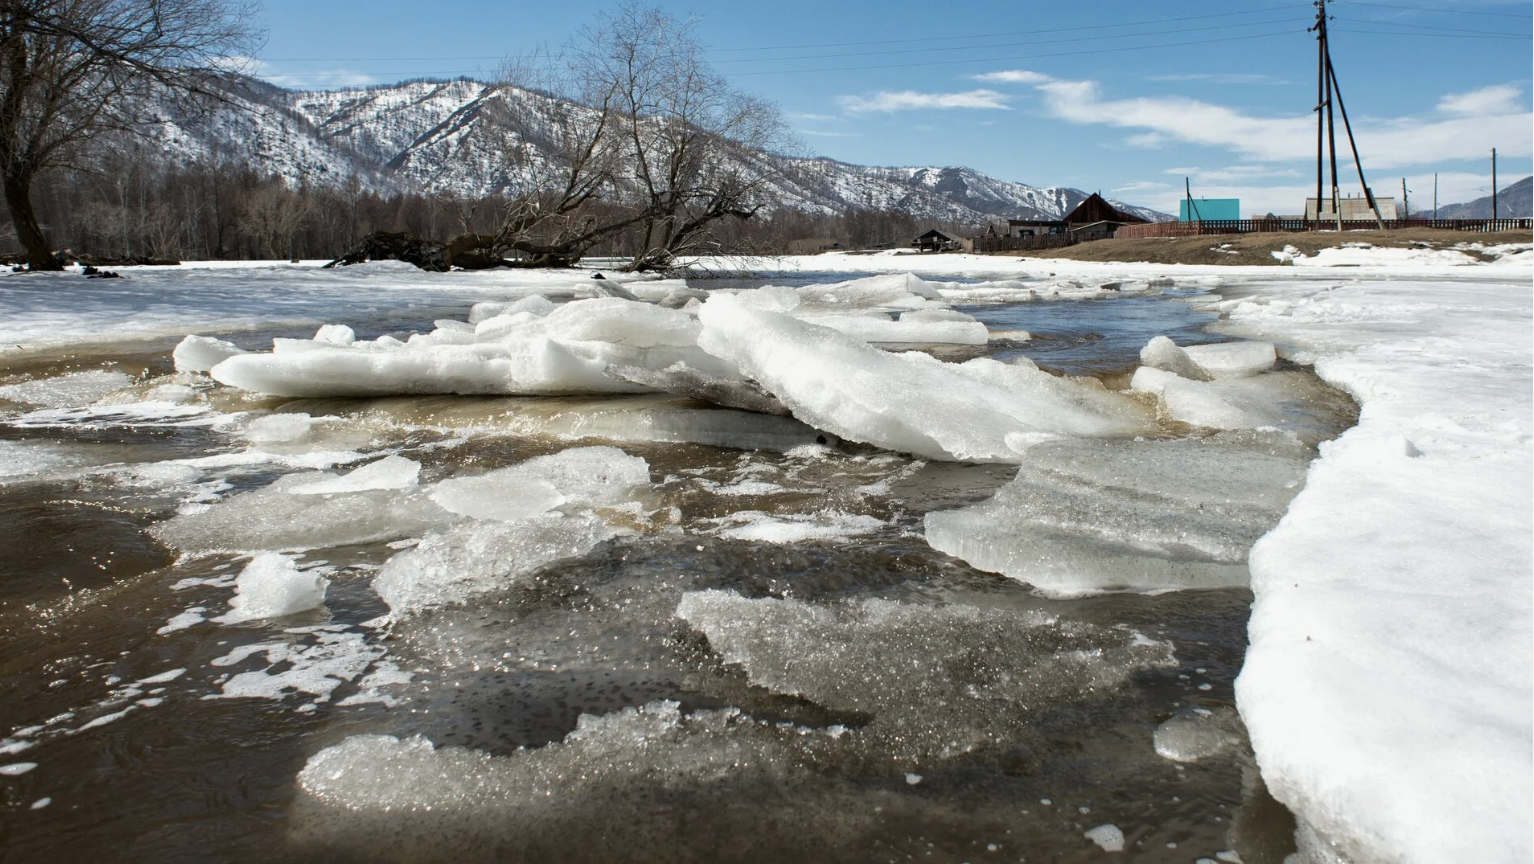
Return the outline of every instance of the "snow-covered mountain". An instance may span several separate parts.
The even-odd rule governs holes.
[[[1530,216],[1534,209],[1534,177],[1527,177],[1497,192],[1497,218],[1518,218]],[[1489,195],[1466,203],[1444,205],[1438,208],[1437,217],[1443,219],[1481,219],[1492,218],[1492,200]],[[1414,216],[1431,216],[1431,210],[1424,212],[1414,208]]]
[[[579,110],[543,94],[468,80],[411,82],[360,89],[308,91],[287,90],[245,77],[224,81],[225,99],[213,110],[189,108],[172,100],[151,107],[164,157],[179,163],[232,161],[295,184],[328,185],[353,181],[379,191],[407,190],[475,196],[518,187],[544,165],[550,120],[556,110]],[[864,208],[900,210],[918,218],[977,224],[1009,218],[1038,219],[1059,218],[1087,196],[1082,190],[1038,187],[996,179],[964,167],[865,167],[825,159],[764,156],[783,166],[768,195],[775,206],[829,214]],[[1152,220],[1172,218],[1155,211],[1115,202],[1122,209]]]

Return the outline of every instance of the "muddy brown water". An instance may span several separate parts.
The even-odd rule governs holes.
[[[1183,765],[1156,755],[1151,735],[1179,707],[1232,705],[1251,595],[1244,588],[1057,600],[933,550],[921,538],[922,515],[983,500],[1012,477],[1010,466],[933,463],[848,444],[818,459],[689,443],[616,442],[650,464],[654,509],[673,513],[668,525],[611,541],[500,591],[386,630],[369,623],[388,611],[369,581],[396,549],[382,542],[305,551],[304,566],[324,566],[332,582],[324,610],[277,620],[160,631],[188,609],[225,610],[240,556],[180,557],[145,533],[192,500],[188,486],[125,469],[243,451],[247,445],[226,427],[84,420],[27,426],[20,405],[0,416],[0,446],[36,447],[41,473],[0,478],[0,748],[0,765],[37,764],[0,778],[0,861],[1099,861],[1105,853],[1082,834],[1106,822],[1123,830],[1127,862],[1188,862],[1235,850],[1247,864],[1276,864],[1291,847],[1292,818],[1267,795],[1244,748]],[[1052,681],[1047,700],[1009,704],[1004,718],[949,705],[910,705],[885,681],[847,704],[888,706],[909,724],[876,748],[771,744],[770,770],[739,766],[705,778],[646,761],[647,744],[611,763],[570,766],[575,799],[499,787],[478,810],[349,810],[300,792],[294,779],[313,755],[358,734],[422,735],[439,747],[469,747],[510,764],[565,741],[581,718],[672,699],[684,716],[737,709],[770,729],[847,729],[853,742],[882,728],[884,710],[823,704],[759,685],[673,612],[686,593],[712,590],[821,607],[889,600],[917,609],[974,608],[999,616],[1045,615],[1071,634],[1024,642],[1034,674],[1046,677],[1063,651],[1117,651],[1129,632],[1172,646],[1173,663],[1135,666],[1109,685]],[[572,445],[501,421],[529,408],[525,400],[435,398],[291,403],[223,397],[221,412],[284,410],[331,416],[342,450],[399,452],[423,463],[423,481],[510,464]],[[1199,329],[1212,319],[1169,297],[966,308],[996,329],[1030,329],[1034,343],[994,345],[1067,375],[1120,375],[1149,337],[1167,332],[1180,342],[1213,340]],[[228,674],[257,670],[279,675],[302,660],[217,662],[245,644],[315,645],[336,633],[413,673],[391,704],[337,705],[359,690],[359,674],[339,683],[330,697],[216,698]],[[875,532],[787,545],[723,538],[716,529],[743,511],[796,515],[828,507],[882,522]],[[13,379],[102,367],[164,375],[173,340],[120,352],[79,352],[6,370]],[[941,657],[962,675],[991,661],[934,620],[931,636],[858,658],[891,665]],[[208,501],[261,487],[294,468],[268,464],[202,474],[194,484]],[[944,759],[898,739],[943,735],[946,722],[984,731],[987,744]],[[1330,402],[1310,420],[1338,432],[1354,419]],[[745,479],[768,480],[777,490],[745,495],[723,491]],[[583,410],[579,399],[541,414]]]

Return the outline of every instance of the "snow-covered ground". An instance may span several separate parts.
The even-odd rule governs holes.
[[[1490,265],[1362,247],[1300,261],[1292,268],[1193,267],[964,256],[832,255],[750,262],[803,280],[818,274],[915,273],[927,281],[861,283],[852,316],[828,315],[836,296],[784,295],[757,309],[735,299],[710,298],[693,333],[678,286],[622,279],[596,280],[583,271],[430,274],[388,263],[337,271],[282,264],[126,269],[122,280],[86,280],[72,274],[13,276],[0,281],[0,359],[74,345],[347,323],[364,318],[412,322],[483,301],[505,303],[537,294],[564,301],[644,294],[674,302],[676,348],[696,343],[747,372],[804,421],[846,437],[941,458],[1027,461],[1029,449],[1060,434],[1060,423],[975,412],[945,401],[927,415],[886,400],[874,379],[882,372],[950,399],[1003,387],[1038,394],[1026,409],[1132,433],[1143,420],[1104,391],[1058,392],[1060,381],[1025,367],[895,361],[867,354],[853,335],[802,325],[834,318],[891,327],[939,302],[1027,302],[1044,297],[1097,297],[1178,287],[1205,289],[1191,301],[1221,311],[1226,333],[1275,343],[1281,356],[1305,365],[1361,403],[1359,425],[1326,445],[1278,525],[1253,547],[1251,645],[1236,692],[1259,765],[1272,793],[1295,812],[1313,859],[1357,862],[1529,861],[1534,793],[1534,598],[1534,501],[1534,268],[1527,245],[1493,250],[1502,257]],[[284,355],[288,378],[305,375],[303,357],[403,357],[408,350],[448,360],[487,350],[488,341],[523,328],[530,345],[554,332],[541,313],[487,311],[482,322],[445,325],[411,345],[373,342],[291,340]],[[839,393],[789,374],[815,356],[835,356],[860,367]],[[621,358],[647,374],[678,373],[667,359]],[[62,382],[72,392],[122,385],[97,377]],[[587,350],[596,375],[614,358]],[[25,472],[17,457],[0,453],[8,472]],[[277,360],[239,362],[269,374]],[[911,324],[957,323],[912,317]],[[950,426],[977,438],[955,440]],[[381,500],[395,493],[364,488]]]

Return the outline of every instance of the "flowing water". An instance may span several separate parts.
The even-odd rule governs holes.
[[[1243,588],[1053,599],[933,549],[924,539],[923,516],[984,501],[1011,479],[1017,466],[938,463],[834,441],[796,424],[654,396],[596,400],[433,397],[282,402],[211,393],[214,412],[147,412],[132,405],[0,403],[0,767],[0,826],[0,861],[1097,861],[1104,853],[1084,832],[1108,823],[1122,831],[1128,861],[1282,861],[1293,822],[1265,793],[1235,728],[1230,747],[1196,762],[1171,762],[1152,746],[1159,725],[1194,706],[1229,716],[1251,594]],[[179,556],[148,533],[151,526],[301,471],[393,452],[422,463],[422,482],[509,465],[574,445],[615,443],[648,463],[651,482],[630,532],[464,603],[391,623],[371,580],[410,541],[391,538],[308,548],[299,563],[330,578],[324,608],[272,621],[218,624],[245,559],[228,553]],[[985,353],[1027,356],[1058,374],[1098,376],[1115,387],[1151,335],[1205,342],[1208,316],[1171,297],[1124,298],[964,308],[996,330],[1030,330],[1033,341],[994,341]],[[137,380],[169,373],[170,342],[123,351],[55,357],[6,370],[13,383],[82,372],[123,372]],[[237,413],[270,411],[321,417],[301,440],[251,443]],[[1347,401],[1317,387],[1317,399],[1294,407],[1299,427],[1335,434],[1355,420]],[[1264,438],[1239,445],[1303,468],[1320,433],[1279,446]],[[360,321],[358,332],[400,329],[400,321]]]

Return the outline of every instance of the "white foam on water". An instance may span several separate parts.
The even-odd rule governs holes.
[[[294,634],[298,641],[270,641],[240,646],[210,662],[217,668],[241,664],[253,657],[265,657],[266,668],[233,674],[220,683],[220,692],[202,697],[206,699],[260,698],[280,701],[297,694],[308,695],[310,705],[328,702],[336,689],[343,684],[357,680],[385,653],[384,649],[368,643],[363,633],[321,630],[307,634]]]

